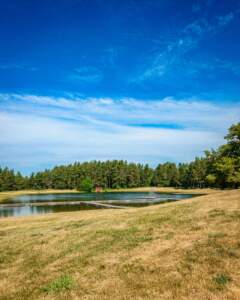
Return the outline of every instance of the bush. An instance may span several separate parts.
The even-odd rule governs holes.
[[[83,179],[80,183],[78,190],[88,192],[92,192],[93,186],[93,184],[90,178],[85,178],[87,179]]]
[[[212,174],[210,174],[206,176],[206,179],[210,186],[213,186],[216,181],[216,176]]]

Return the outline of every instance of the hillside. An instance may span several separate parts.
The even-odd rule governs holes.
[[[53,214],[42,216],[32,217],[0,219],[0,300],[31,299],[177,299],[196,299],[231,300],[240,299],[240,190],[216,191],[207,195],[177,202],[141,208],[131,208],[124,210],[100,210]]]

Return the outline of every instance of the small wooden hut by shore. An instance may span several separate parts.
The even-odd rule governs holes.
[[[95,190],[96,193],[103,192],[103,188],[101,186],[97,186],[96,185]]]

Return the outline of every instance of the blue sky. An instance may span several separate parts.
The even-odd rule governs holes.
[[[240,118],[240,1],[219,1],[123,0],[119,1],[83,0],[36,1],[10,0],[0,2],[0,41],[0,165],[14,168],[27,173],[58,164],[97,159],[120,159],[148,163],[153,166],[162,161],[189,161],[197,155],[202,155],[204,149],[216,147],[223,142],[223,137],[228,127]]]

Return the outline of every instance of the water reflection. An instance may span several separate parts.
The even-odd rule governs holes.
[[[62,212],[73,211],[84,210],[97,209],[96,207],[84,205],[80,206],[81,205],[73,206],[75,205],[70,206],[66,205],[48,206],[35,206],[23,205],[25,206],[15,207],[1,207],[0,210],[0,217],[22,216],[35,215],[50,213]]]

